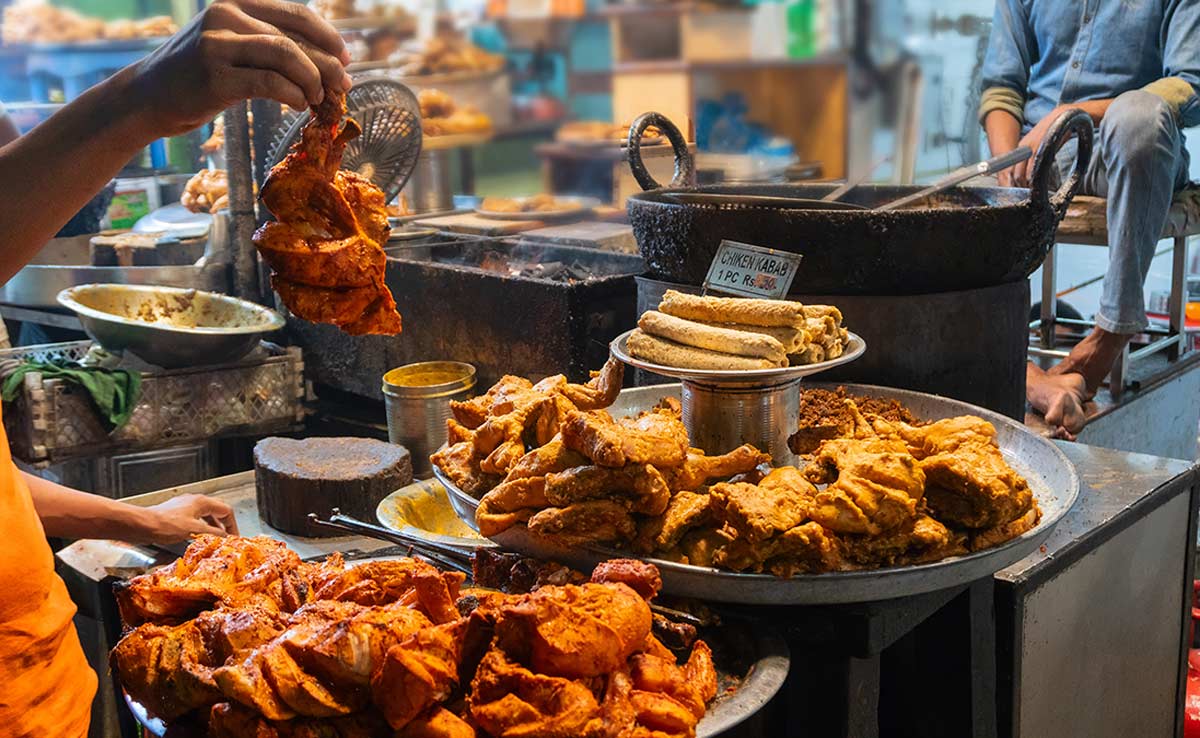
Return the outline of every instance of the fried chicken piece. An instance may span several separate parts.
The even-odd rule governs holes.
[[[969,528],[995,528],[1022,517],[1031,509],[1033,498],[1027,482],[1008,465],[995,440],[995,426],[978,416],[959,416],[916,427],[903,423],[875,419],[875,429],[882,437],[898,439],[907,445],[909,451],[918,461],[927,478],[925,500],[934,516],[946,522]]]
[[[952,451],[928,456],[919,463],[927,478],[925,500],[932,513],[941,520],[971,529],[994,528],[1020,518],[1030,511],[1033,501],[1032,493],[1025,479],[1014,471],[1005,461],[999,448],[991,443],[976,440],[963,443]]]
[[[764,541],[753,543],[740,537],[728,541],[713,552],[713,563],[737,571],[759,572],[766,570],[778,576],[790,576],[800,573],[820,573],[841,568],[842,559],[839,543],[821,524],[811,521],[787,530]]]
[[[416,631],[400,643],[390,649],[371,680],[371,688],[374,700],[392,728],[401,729],[446,700],[459,681],[458,668],[462,653],[462,640],[467,624],[466,620],[461,619],[454,622]],[[444,718],[438,717],[438,723],[445,722]]]
[[[952,453],[962,446],[978,444],[995,445],[995,427],[989,422],[977,416],[960,416],[944,419],[921,426],[913,426],[903,422],[891,422],[879,417],[874,419],[873,429],[882,438],[897,438],[908,446],[909,453],[920,461],[931,455]]]
[[[916,564],[939,560],[948,556],[966,554],[966,535],[951,531],[944,525],[928,515],[920,514],[913,522],[876,536],[844,535],[840,537],[843,555],[848,562],[866,568]]]
[[[533,514],[525,523],[531,533],[567,546],[631,540],[636,534],[636,524],[632,515],[625,505],[612,500],[590,500],[563,507],[548,507]]]
[[[634,590],[622,583],[586,583],[582,585],[547,586],[514,600],[502,608],[495,627],[497,645],[509,655],[540,674],[575,679],[603,676],[622,667],[628,658],[644,644],[651,631],[652,617],[648,603]]]
[[[590,576],[593,583],[620,583],[630,587],[644,599],[650,601],[658,594],[662,587],[662,580],[658,568],[649,563],[634,559],[610,559],[597,565]]]
[[[518,738],[526,736],[544,738],[577,738],[591,733],[590,724],[599,719],[600,707],[590,689],[582,683],[569,679],[535,673],[510,660],[499,650],[491,650],[483,658],[473,680],[468,704],[470,719],[487,734],[501,738]]]
[[[677,547],[669,550],[679,553],[681,562],[696,566],[708,567],[713,566],[716,553],[730,541],[720,529],[710,525],[706,525],[691,530],[682,537]]]
[[[501,483],[485,495],[476,510],[475,521],[480,533],[485,536],[493,536],[513,526],[526,521],[538,511],[551,505],[546,497],[546,476],[520,478]]]
[[[384,734],[387,729],[386,723],[376,714],[368,711],[349,716],[329,719],[300,719],[277,722],[268,720],[253,710],[235,703],[222,703],[214,706],[210,712],[207,735],[211,738],[373,738]]]
[[[655,467],[648,464],[632,463],[618,469],[593,465],[576,467],[562,472],[548,474],[545,478],[545,496],[550,505],[562,507],[589,500],[606,499],[622,503],[632,512],[653,516],[662,514],[667,507],[670,497],[670,491],[664,477]]]
[[[298,555],[281,542],[267,537],[222,537],[211,535],[200,535],[195,537],[181,558],[157,570],[136,577],[114,588],[122,619],[126,625],[133,626],[146,622],[169,623],[188,619],[219,604],[230,606],[257,604],[270,610],[291,612],[308,600],[308,582],[304,577],[314,569],[302,563]]]
[[[450,95],[438,89],[427,88],[420,91],[417,96],[422,118],[440,118],[448,116],[455,111],[456,105]]]
[[[715,479],[726,478],[754,470],[758,465],[771,463],[771,456],[760,451],[750,444],[745,444],[725,454],[714,456],[707,456],[701,449],[689,449],[684,463],[670,474],[668,482],[672,491],[695,491]]]
[[[270,720],[287,720],[296,716],[331,717],[353,713],[365,707],[370,678],[390,648],[419,630],[433,625],[423,614],[406,606],[365,607],[351,602],[319,601],[298,610],[292,617],[287,630],[270,642],[256,649],[243,661],[221,667],[212,673],[216,683],[226,697],[256,710]]]
[[[638,532],[634,542],[634,550],[643,555],[658,551],[664,551],[674,548],[690,530],[713,521],[714,517],[711,505],[713,499],[707,494],[702,494],[686,491],[680,491],[672,495],[667,507],[662,515],[644,518],[638,522]]]
[[[458,615],[455,605],[465,575],[460,572],[442,572],[425,561],[409,558],[366,561],[314,582],[314,599],[352,602],[366,606],[385,605],[398,602],[413,605],[433,622],[439,624],[456,620]]]
[[[781,467],[774,470],[757,485],[742,483],[714,485],[710,491],[711,503],[719,519],[735,530],[739,539],[751,544],[763,541],[798,525],[808,518],[812,510],[818,492],[795,467]]]
[[[450,401],[451,412],[455,420],[467,428],[473,430],[479,427],[493,414],[504,414],[511,411],[514,398],[532,390],[533,384],[527,379],[512,375],[505,375],[484,394],[465,401]]]
[[[650,464],[660,469],[674,468],[683,464],[689,447],[686,430],[680,420],[671,413],[655,410],[643,414],[634,420],[615,421],[605,412],[573,412],[568,414],[561,431],[563,440],[567,447],[582,453],[599,466],[622,467],[629,463]]]
[[[518,479],[540,477],[553,473],[561,472],[577,467],[588,465],[591,461],[579,453],[567,448],[560,436],[553,438],[547,443],[526,453],[518,462],[511,467],[505,479],[505,483]]]
[[[621,389],[624,375],[624,364],[614,357],[610,357],[598,372],[594,372],[592,378],[586,384],[573,384],[566,382],[564,376],[561,383],[554,381],[554,391],[567,399],[579,410],[586,411],[607,408],[614,403]]]
[[[464,441],[441,449],[430,456],[431,462],[447,475],[456,487],[472,497],[480,498],[500,482],[500,476],[483,472],[480,466],[480,460],[471,441]]]
[[[222,169],[202,169],[190,178],[186,184],[179,202],[189,211],[195,213],[216,213],[224,206],[228,205],[228,181],[227,172]]]
[[[339,169],[334,176],[334,186],[342,193],[351,209],[355,214],[360,231],[367,239],[381,246],[387,242],[390,231],[385,193],[367,178],[357,172]]]
[[[814,483],[829,483],[827,487],[817,494],[809,514],[812,519],[836,532],[877,535],[912,520],[925,491],[925,474],[917,462],[904,447],[892,441],[839,439],[824,442],[804,474]]]
[[[1042,512],[1035,498],[1031,503],[1029,510],[1023,515],[1007,523],[994,527],[969,531],[969,547],[971,551],[978,551],[994,546],[1021,535],[1035,528],[1040,521]]]

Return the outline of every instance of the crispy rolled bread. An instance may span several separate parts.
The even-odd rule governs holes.
[[[649,334],[638,328],[628,337],[627,348],[631,356],[656,364],[678,368],[713,370],[754,370],[775,368],[786,366],[786,358],[774,361],[767,359],[733,355],[685,345]]]
[[[806,318],[803,304],[790,301],[742,298],[723,298],[691,295],[668,289],[659,305],[659,311],[681,318],[712,323],[734,323],[761,326],[781,326],[804,327]]]
[[[771,337],[780,342],[787,354],[794,354],[800,352],[810,341],[810,334],[803,328],[784,326],[758,326],[743,324],[702,322],[706,325],[738,331],[757,333]]]
[[[740,331],[684,319],[655,311],[646,311],[639,320],[638,326],[646,333],[692,347],[734,355],[768,359],[780,363],[786,359],[786,347],[774,337],[756,332]]]

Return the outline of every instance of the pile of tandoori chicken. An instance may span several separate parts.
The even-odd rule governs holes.
[[[443,572],[417,559],[375,560],[347,566],[337,554],[320,563],[305,563],[281,542],[266,538],[198,536],[178,562],[130,581],[117,592],[122,619],[132,629],[113,649],[110,662],[125,691],[151,713],[171,723],[204,722],[212,738],[465,738],[491,736],[498,738],[649,738],[690,737],[718,688],[709,646],[696,640],[684,664],[653,635],[649,600],[662,584],[655,567],[637,561],[615,560],[598,566],[588,582],[542,586],[524,595],[463,587],[464,574]]]
[[[770,467],[770,456],[747,444],[719,456],[691,447],[678,402],[669,398],[635,417],[614,418],[607,410],[620,383],[620,366],[612,360],[586,385],[573,385],[560,375],[535,383],[506,375],[484,395],[452,404],[448,445],[431,459],[457,487],[480,499],[475,519],[480,532],[490,538],[522,524],[535,537],[565,545],[607,544],[664,560],[736,571],[787,576],[924,563],[991,547],[1037,526],[1042,514],[1026,481],[1004,461],[992,424],[976,416],[949,418],[922,425],[862,412],[851,398],[842,399],[841,413],[852,422],[818,444],[804,467]]]
[[[385,283],[386,258],[382,245],[388,240],[389,228],[384,193],[366,177],[340,168],[346,144],[362,132],[354,119],[345,119],[345,94],[327,90],[323,101],[315,107],[298,140],[286,157],[271,170],[263,185],[260,198],[277,221],[265,223],[252,237],[260,254],[273,271],[272,285],[292,314],[309,321],[334,324],[351,335],[400,333],[402,322],[392,295]]]

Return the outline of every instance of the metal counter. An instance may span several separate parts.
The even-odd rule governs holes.
[[[858,649],[839,672],[812,676],[846,685],[844,703],[826,702],[816,706],[831,719],[811,711],[797,719],[797,689],[787,687],[756,723],[772,735],[823,735],[1008,736],[1027,738],[1055,735],[1123,736],[1180,734],[1195,542],[1198,472],[1190,463],[1073,444],[1062,444],[1084,481],[1078,501],[1038,553],[963,590],[873,604],[836,616],[801,608],[786,615],[792,629],[823,648]],[[168,552],[87,540],[58,552],[59,569],[81,611],[76,620],[92,667],[107,676],[106,652],[118,633],[109,585],[121,568],[171,559]],[[139,504],[153,504],[180,494],[199,493],[220,496],[235,507],[243,535],[265,533],[284,540],[305,558],[335,550],[372,550],[388,544],[356,537],[307,539],[272,532],[257,518],[252,472],[129,498]],[[112,682],[102,679],[91,736],[122,736]],[[794,651],[793,664],[814,671],[820,666],[820,655]]]

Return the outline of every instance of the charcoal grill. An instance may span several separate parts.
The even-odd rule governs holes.
[[[332,326],[313,324],[290,315],[288,328],[294,342],[304,347],[307,366],[315,382],[355,395],[381,400],[381,376],[392,368],[417,361],[450,360],[466,362],[476,366],[479,387],[488,387],[505,374],[538,377],[565,372],[572,381],[586,381],[589,370],[602,365],[608,356],[608,342],[636,324],[636,276],[644,270],[640,256],[506,238],[462,238],[445,236],[388,247],[386,280],[405,323],[400,336],[349,336]]]
[[[1023,279],[1039,267],[1052,244],[1055,231],[1089,164],[1094,130],[1090,118],[1080,110],[1069,110],[1055,121],[1034,158],[1031,188],[959,187],[935,195],[926,207],[889,211],[773,207],[730,202],[684,202],[674,196],[697,194],[766,196],[817,200],[836,188],[831,184],[771,184],[690,186],[694,167],[683,137],[671,122],[656,112],[643,115],[631,126],[628,153],[634,176],[646,191],[630,197],[626,207],[650,277],[695,286],[702,282],[721,241],[727,239],[804,254],[804,261],[792,292],[829,295],[898,295],[935,293],[999,285]],[[663,188],[644,168],[640,151],[641,132],[651,124],[666,132],[676,156],[675,178]],[[919,186],[862,186],[842,197],[845,202],[869,208],[921,190]],[[1051,191],[1055,155],[1071,136],[1079,138],[1074,170],[1057,191]]]

